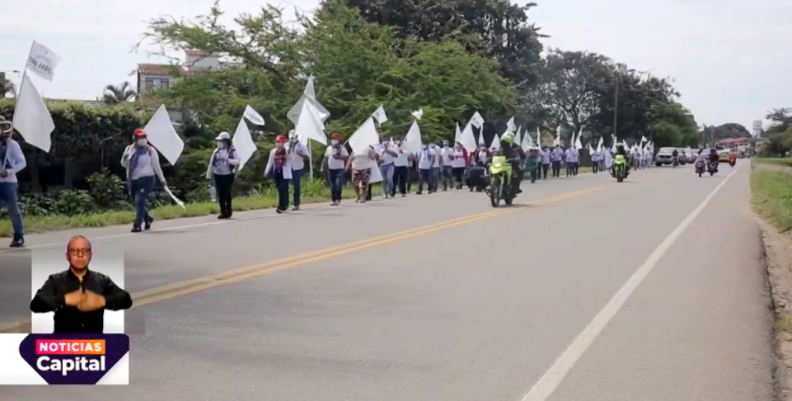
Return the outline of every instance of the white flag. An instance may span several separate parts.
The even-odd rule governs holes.
[[[186,210],[186,207],[183,201],[177,198],[167,186],[166,187],[165,185],[164,190],[172,199],[176,204]]]
[[[413,121],[413,122],[410,128],[402,145],[402,151],[409,153],[416,153],[420,152],[422,145],[422,141],[420,129],[418,125],[417,121]]]
[[[372,116],[380,125],[388,121],[388,119],[384,109],[383,105],[380,105],[375,111],[372,115]]]
[[[313,105],[313,107],[317,109],[317,115],[323,123],[329,118],[330,114],[324,106],[319,103],[315,95],[314,83],[313,82],[314,78],[312,75],[308,80],[303,95],[293,107],[287,112],[287,117],[292,123],[296,125],[299,118],[300,113],[303,108],[303,103],[307,102]]]
[[[472,127],[471,123],[468,123],[462,131],[460,135],[459,141],[468,152],[473,152],[477,148],[477,144],[475,136]]]
[[[255,142],[253,140],[244,118],[241,119],[234,134],[232,141],[234,148],[240,160],[240,163],[236,170],[237,172],[241,171],[245,164],[250,159],[257,149]]]
[[[379,142],[379,135],[374,124],[373,118],[369,117],[352,135],[349,139],[348,142],[354,153],[359,153],[364,152],[370,146],[376,146]]]
[[[644,136],[642,136],[641,141],[641,143],[647,142],[647,138]]]
[[[497,150],[501,149],[500,138],[497,133],[493,139],[491,146],[490,145],[491,150]]]
[[[458,123],[456,123],[455,126],[455,139],[454,141],[455,143],[460,142],[461,136],[461,131],[460,131]]]
[[[583,148],[583,146],[581,140],[582,133],[582,129],[581,129],[576,138],[575,145],[576,149],[579,150]]]
[[[471,118],[470,121],[474,127],[479,128],[483,125],[485,121],[478,111],[477,110]]]
[[[22,80],[18,95],[15,110],[13,117],[13,126],[22,136],[26,142],[48,153],[52,145],[50,136],[55,127],[52,117],[38,91],[33,83],[27,75]]]
[[[174,129],[165,105],[161,105],[155,114],[145,127],[144,130],[150,143],[169,161],[171,165],[175,165],[184,148],[184,143]]]
[[[603,137],[601,136],[599,139],[596,151],[601,152],[602,150],[602,148],[604,141]]]
[[[420,109],[416,111],[411,113],[417,120],[419,120],[421,119],[424,112],[422,108],[420,108]]]
[[[35,41],[34,41],[31,47],[27,63],[27,69],[44,79],[51,82],[56,68],[61,61],[60,57],[45,46]]]
[[[541,150],[541,132],[539,127],[537,127],[537,148],[538,146]]]
[[[518,127],[516,131],[515,140],[515,144],[521,145],[523,141],[521,130],[521,127]]]
[[[327,146],[327,139],[324,130],[325,126],[321,120],[320,111],[309,101],[307,101],[302,104],[303,109],[299,112],[299,117],[296,123],[294,134],[298,138],[300,143],[306,146],[309,144],[309,140],[313,140]]]
[[[486,143],[484,139],[483,132],[480,132],[478,141],[478,145],[482,147],[486,146]],[[471,123],[470,122],[469,126],[472,126],[472,120]],[[471,127],[471,131],[472,133],[472,129]]]
[[[507,123],[507,130],[511,131],[512,132],[516,132],[517,128],[514,121],[514,117],[512,117]]]
[[[265,126],[265,121],[261,115],[249,105],[247,105],[244,111],[243,117],[247,119],[252,123],[259,126]]]

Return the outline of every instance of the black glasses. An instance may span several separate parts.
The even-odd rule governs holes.
[[[89,256],[91,253],[91,249],[89,248],[72,248],[68,251],[71,256]]]

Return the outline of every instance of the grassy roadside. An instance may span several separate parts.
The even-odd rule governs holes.
[[[134,221],[135,213],[129,209],[121,211],[112,211],[86,215],[67,216],[63,215],[41,216],[24,216],[25,232],[30,233],[37,233],[77,228],[130,224]],[[217,203],[209,202],[186,203],[186,210],[176,205],[170,205],[150,210],[150,214],[157,220],[166,220],[187,217],[197,217],[218,214],[219,210]],[[233,201],[233,210],[238,211],[247,211],[274,208],[277,204],[277,192],[273,190],[254,196],[235,197]],[[331,199],[329,189],[323,189],[312,193],[303,194],[302,199],[303,204],[327,202]],[[11,237],[14,233],[9,219],[5,218],[0,221],[0,237]],[[350,188],[344,188],[342,195],[344,199],[354,198],[354,191]],[[378,184],[372,187],[372,196],[382,195],[381,188]]]
[[[774,169],[758,167],[753,170],[751,177],[751,184],[752,194],[751,203],[755,212],[760,216],[773,224],[782,232],[788,232],[792,227],[792,169]],[[755,159],[754,163],[769,165],[785,165],[777,161],[785,159]]]
[[[792,167],[792,158],[755,158],[752,162],[762,165],[773,165],[787,167]]]

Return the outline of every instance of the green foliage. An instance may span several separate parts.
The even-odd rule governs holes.
[[[761,167],[754,169],[751,177],[752,199],[752,205],[756,213],[774,223],[783,232],[789,231],[792,227],[792,170],[784,167],[780,167],[781,170]]]
[[[125,184],[118,176],[113,174],[108,169],[104,169],[95,173],[88,177],[89,193],[95,204],[100,208],[108,209],[121,207],[120,203],[126,196]]]

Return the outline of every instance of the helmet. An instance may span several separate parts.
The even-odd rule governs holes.
[[[512,132],[507,132],[500,138],[501,142],[505,142],[509,144],[513,144],[515,139],[514,134],[510,133]]]

